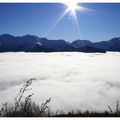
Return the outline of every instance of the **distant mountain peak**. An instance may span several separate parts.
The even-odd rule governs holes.
[[[4,34],[0,35],[0,36],[5,37],[15,37],[13,35],[7,34]]]

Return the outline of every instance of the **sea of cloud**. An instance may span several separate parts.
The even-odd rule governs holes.
[[[104,110],[108,110],[108,105],[115,109],[115,107],[117,100],[120,100],[120,94],[119,96],[120,90],[120,53],[106,52],[108,53],[84,53],[74,52],[42,53],[27,53],[22,52],[18,53],[0,53],[0,104],[9,101],[13,101],[19,90],[25,82],[31,78],[37,78],[33,82],[31,86],[32,90],[29,91],[25,94],[34,93],[32,99],[39,104],[40,104],[49,98],[53,98],[52,99],[49,105],[51,110],[55,111],[59,109],[63,110],[68,111],[72,109],[91,110],[96,110],[100,111]]]

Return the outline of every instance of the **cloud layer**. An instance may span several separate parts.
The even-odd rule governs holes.
[[[105,54],[100,53],[81,53],[77,52],[55,53],[26,53],[20,52],[22,53],[0,53],[0,97],[1,99],[0,104],[7,101],[12,101],[19,91],[20,87],[28,80],[31,78],[37,78],[37,80],[33,82],[32,86],[32,91],[28,91],[34,93],[33,100],[39,104],[49,98],[53,98],[52,99],[50,106],[52,110],[62,109],[67,111],[71,109],[78,109],[87,110],[85,109],[94,110],[108,110],[107,106],[110,105],[114,109],[117,100],[120,100],[120,95],[119,97],[120,89],[120,61],[120,53],[115,53],[109,52]]]

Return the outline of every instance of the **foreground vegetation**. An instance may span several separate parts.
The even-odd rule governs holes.
[[[55,113],[51,112],[48,106],[49,102],[50,104],[51,98],[47,99],[45,102],[40,105],[37,104],[31,100],[31,99],[33,95],[34,94],[29,94],[28,96],[24,98],[23,96],[26,91],[31,89],[28,87],[31,85],[33,80],[35,80],[36,79],[31,79],[27,81],[20,90],[19,94],[16,96],[13,104],[9,104],[7,103],[3,104],[1,109],[0,112],[0,116],[3,117],[120,117],[120,110],[119,103],[117,100],[116,108],[114,112],[110,106],[108,106],[108,111],[100,112],[92,111],[88,111],[88,110],[84,112],[80,111],[82,110],[73,111],[66,113],[65,112],[61,110],[57,110]]]

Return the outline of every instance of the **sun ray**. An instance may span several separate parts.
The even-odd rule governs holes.
[[[72,13],[74,18],[76,27],[79,35],[81,38],[82,33],[81,35],[81,30],[80,29],[78,20],[76,12],[77,10],[82,11],[86,10],[85,9],[85,8],[79,5],[78,4],[76,1],[71,1],[70,3],[66,3],[66,4],[68,7],[68,11]]]
[[[81,6],[82,5],[77,3],[79,2],[75,1],[70,1],[67,3],[61,3],[63,4],[67,7],[64,11],[58,18],[56,21],[52,26],[53,27],[49,27],[51,28],[44,34],[46,35],[52,31],[56,26],[64,17],[64,16],[70,12],[71,14],[72,12],[72,17],[74,18],[78,33],[80,36],[80,38],[82,34],[81,33],[78,20],[77,16],[76,12],[77,14],[77,11],[83,11],[81,12],[89,11],[89,9]]]
[[[57,20],[47,32],[46,34],[48,34],[51,30],[55,28],[55,27],[64,17],[69,11],[67,8],[59,17]]]
[[[77,2],[73,1],[72,2],[68,4],[69,3],[65,4],[68,6],[68,11],[70,11],[73,15],[76,27],[79,38],[83,37],[82,36],[82,35],[79,24],[76,12],[78,10],[84,12],[85,11],[89,11],[89,9],[81,6],[80,5],[79,6]],[[82,44],[84,45],[83,41]]]

